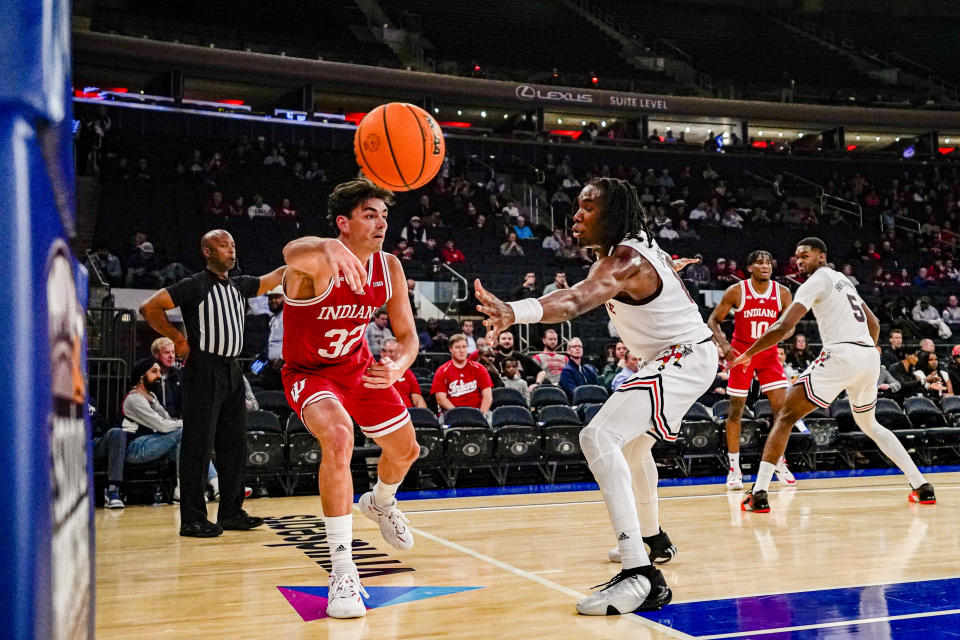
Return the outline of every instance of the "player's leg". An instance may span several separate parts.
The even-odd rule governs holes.
[[[869,358],[871,362],[860,365],[864,372],[857,379],[853,380],[847,388],[854,420],[858,427],[874,441],[882,452],[899,467],[906,476],[911,486],[912,490],[908,497],[908,501],[926,504],[934,504],[936,500],[933,486],[927,482],[899,439],[876,419],[875,410],[877,398],[876,379],[879,366],[879,355],[871,349],[872,354],[864,354],[863,358]]]
[[[784,404],[776,414],[773,425],[765,443],[756,481],[742,503],[742,509],[746,511],[767,512],[769,508],[766,495],[776,464],[784,454],[793,425],[798,420],[803,418],[817,407],[808,397],[803,385],[798,384],[793,387],[787,395]]]
[[[743,488],[742,475],[740,464],[740,446],[741,422],[747,396],[731,395],[729,397],[730,406],[725,426],[729,466],[726,484],[728,489],[739,490]]]
[[[365,516],[378,523],[385,540],[397,549],[408,550],[414,545],[413,534],[406,525],[408,521],[406,517],[397,507],[396,492],[413,462],[418,458],[420,449],[415,436],[415,432],[405,410],[401,404],[402,418],[399,427],[382,436],[373,438],[383,451],[378,464],[378,480],[372,490],[362,495],[357,505]]]
[[[676,556],[677,550],[667,534],[660,528],[657,490],[658,482],[658,471],[651,451],[656,440],[648,432],[633,440],[622,448],[632,474],[632,489],[641,527],[642,540],[648,549],[648,556],[653,564],[665,564]],[[612,562],[622,562],[619,547],[615,547],[608,552],[608,559]]]
[[[353,538],[352,515],[353,487],[350,466],[354,442],[352,420],[338,399],[331,394],[302,408],[301,417],[305,426],[319,441],[322,454],[318,475],[319,490],[323,509],[325,530],[329,546],[332,565],[328,595],[327,614],[331,617],[343,618],[364,616],[366,610],[361,595],[367,595],[360,583],[358,572],[352,558],[352,542]]]
[[[766,388],[765,393],[770,403],[774,418],[778,415],[786,402],[787,392],[787,386],[782,387]],[[788,485],[795,485],[796,479],[788,467],[785,456],[781,455],[775,466],[775,472],[779,480]],[[761,391],[764,391],[764,386],[761,382]],[[789,431],[786,438],[789,442]]]

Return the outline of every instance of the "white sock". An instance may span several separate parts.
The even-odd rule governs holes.
[[[211,488],[212,486],[213,495],[216,496],[220,493],[219,482],[218,476],[211,479],[210,482]]]
[[[325,529],[332,562],[332,572],[341,573],[352,571],[356,569],[352,557],[352,513],[342,516],[330,517],[324,516]]]
[[[642,538],[640,527],[627,531],[621,531],[617,532],[618,542],[617,542],[621,557],[622,563],[622,568],[626,570],[651,564],[650,563]]]
[[[728,452],[728,456],[730,467],[738,471],[740,470],[739,460],[740,456],[740,452],[732,453]]]
[[[775,471],[775,465],[765,461],[761,461],[759,467],[756,480],[753,486],[753,491],[767,491],[773,475]]]
[[[382,507],[392,505],[395,501],[395,495],[400,484],[399,482],[394,484],[386,483],[378,477],[378,480],[373,489],[373,495],[374,501],[377,505]]]

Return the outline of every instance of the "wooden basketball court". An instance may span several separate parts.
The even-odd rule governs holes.
[[[940,501],[932,507],[908,504],[906,479],[899,475],[800,481],[798,487],[771,492],[771,514],[750,514],[739,511],[740,492],[727,492],[723,484],[661,488],[661,523],[680,551],[663,569],[675,600],[660,613],[589,618],[575,614],[574,602],[620,569],[605,558],[614,541],[598,490],[402,501],[418,539],[412,552],[397,552],[384,543],[376,526],[355,512],[355,553],[374,606],[363,620],[322,619],[327,558],[318,496],[247,500],[249,513],[270,518],[267,527],[206,540],[178,537],[179,516],[176,506],[97,509],[97,637],[101,639],[156,638],[376,638],[574,638],[578,639],[712,637],[814,638],[830,636],[955,638],[960,628],[960,473],[928,474]]]

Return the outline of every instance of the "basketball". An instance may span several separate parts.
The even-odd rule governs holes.
[[[423,187],[434,178],[441,166],[445,153],[445,141],[439,125],[434,118],[422,109],[412,104],[395,102],[378,106],[363,117],[354,135],[354,149],[356,160],[366,177],[380,186],[395,191],[407,191]]]

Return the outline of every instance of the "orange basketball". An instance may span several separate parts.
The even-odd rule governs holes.
[[[445,141],[439,125],[434,118],[422,109],[412,104],[395,102],[378,106],[363,117],[355,133],[354,149],[357,162],[368,179],[382,187],[395,191],[406,191],[419,188],[430,182],[440,169],[445,153]]]

